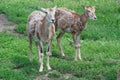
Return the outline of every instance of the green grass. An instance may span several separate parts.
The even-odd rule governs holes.
[[[63,40],[65,44],[63,44],[66,57],[65,59],[60,58],[59,54],[58,53],[57,45],[55,44],[53,44],[53,56],[51,56],[50,61],[51,67],[55,70],[59,71],[61,74],[66,73],[70,73],[74,75],[78,80],[80,79],[87,80],[101,80],[103,76],[105,79],[106,80],[115,80],[117,76],[117,72],[120,66],[119,51],[120,43],[118,40],[110,41],[99,40],[95,41],[91,40],[82,40],[81,43],[81,53],[83,60],[77,62],[73,61],[74,57],[74,49],[68,44],[67,39],[63,39]],[[37,76],[38,75],[43,74],[48,72],[46,69],[46,67],[43,73],[38,73],[39,65],[37,54],[37,51],[34,44],[33,49],[33,54],[34,58],[32,63],[30,63],[29,58],[29,54],[28,39],[27,41],[26,37],[18,37],[4,33],[0,33],[1,38],[0,45],[0,68],[0,78],[6,80],[17,80],[15,79],[22,80],[31,80]],[[60,76],[60,74],[54,73],[53,72],[50,76],[51,79],[55,78]],[[45,55],[44,62],[46,62],[46,57]],[[75,78],[70,78],[71,80]],[[64,46],[67,45],[69,46]]]
[[[92,5],[96,6],[96,10],[97,20],[95,21],[88,20],[87,28],[81,33],[81,49],[82,61],[79,61],[75,62],[74,59],[75,51],[73,45],[73,43],[68,41],[68,39],[72,40],[72,36],[71,35],[66,33],[63,37],[62,40],[62,45],[66,56],[63,60],[60,56],[55,37],[54,37],[52,45],[52,52],[53,54],[50,59],[50,64],[53,69],[53,70],[57,70],[58,72],[49,73],[49,80],[60,79],[60,75],[62,77],[61,80],[116,80],[117,78],[117,72],[120,67],[120,14],[120,5],[116,5],[115,0],[62,0],[54,0],[54,2],[48,1],[48,2],[37,0],[1,0],[0,3],[0,13],[4,13],[8,16],[9,20],[16,22],[19,25],[14,30],[20,33],[26,34],[26,30],[27,18],[29,14],[33,11],[37,9],[37,10],[41,7],[52,7],[56,5],[59,7],[66,7],[70,9],[74,10],[78,13],[82,14],[83,12],[82,8],[79,6],[84,5]],[[28,40],[26,36],[18,37],[9,34],[5,32],[1,32],[0,35],[0,80],[31,80],[35,79],[36,76],[41,75],[48,73],[48,72],[45,67],[44,72],[40,73],[38,72],[39,68],[39,64],[38,59],[37,50],[34,44],[33,45],[33,60],[32,64],[29,60],[29,47]],[[62,74],[67,74],[65,73],[69,73],[73,75],[73,76],[67,79],[63,77]],[[44,64],[46,61],[46,56],[44,56]],[[6,23],[6,25],[10,25],[12,23]],[[58,31],[55,33],[58,34]]]

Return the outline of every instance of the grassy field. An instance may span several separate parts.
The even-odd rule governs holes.
[[[116,80],[117,78],[117,72],[120,68],[120,2],[119,0],[116,4],[115,0],[55,0],[51,1],[43,0],[0,0],[0,13],[4,13],[8,16],[9,20],[13,21],[19,25],[14,30],[20,33],[25,34],[24,36],[19,37],[3,32],[0,33],[0,80],[33,80],[38,76],[42,75],[49,74],[49,80]],[[50,64],[54,71],[52,73],[47,71],[46,69],[41,73],[38,72],[39,66],[37,51],[35,45],[33,47],[33,60],[32,64],[29,60],[29,47],[28,40],[26,36],[26,29],[27,18],[28,16],[32,11],[40,9],[40,7],[46,7],[44,8],[56,6],[55,5],[59,7],[65,7],[69,9],[75,10],[78,13],[82,14],[83,12],[82,8],[79,6],[84,5],[92,5],[96,6],[96,9],[97,21],[94,21],[88,20],[87,28],[82,32],[81,37],[81,49],[82,61],[79,61],[75,62],[74,59],[74,50],[73,43],[69,42],[68,39],[72,40],[72,39],[71,35],[66,33],[63,37],[62,39],[62,43],[64,51],[66,55],[66,58],[64,59],[61,58],[59,52],[57,45],[56,38],[56,34],[55,36],[53,40],[52,47],[52,52],[53,54],[50,59]],[[63,76],[65,74],[69,74],[73,75],[68,78],[67,78]],[[44,78],[40,77],[41,78],[37,80],[45,80]],[[46,57],[45,55],[44,62],[46,62]],[[55,33],[57,34],[58,32]]]

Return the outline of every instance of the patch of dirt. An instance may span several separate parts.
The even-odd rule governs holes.
[[[48,74],[43,74],[45,75],[41,75],[35,76],[37,77],[33,80],[38,80],[43,79],[44,80],[48,80]]]
[[[47,80],[51,79],[55,80],[68,79],[72,77],[73,77],[75,76],[69,73],[62,74],[59,72],[55,70],[52,71],[48,72],[48,73],[36,76],[34,80]]]
[[[3,31],[17,36],[18,36],[22,35],[14,31],[14,28],[18,25],[13,22],[8,20],[8,17],[4,14],[0,14],[0,32],[4,32]]]
[[[8,19],[6,15],[4,14],[0,14],[0,32],[5,31],[3,30],[7,30],[12,31],[16,26],[16,24],[12,22],[8,21]]]

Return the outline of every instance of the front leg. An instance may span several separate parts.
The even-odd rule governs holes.
[[[46,65],[48,70],[52,70],[51,69],[49,62],[49,58],[52,53],[51,52],[51,46],[52,40],[50,40],[47,44],[46,52],[47,58],[47,60]]]
[[[57,39],[57,41],[60,53],[63,58],[65,55],[62,48],[60,41],[62,36],[63,36],[64,32],[60,32],[56,39]]]
[[[39,72],[42,72],[43,70],[43,56],[44,58],[43,49],[43,42],[41,40],[40,43],[37,43],[37,47],[38,51],[39,61],[40,65]]]
[[[76,51],[75,56],[75,61],[80,60],[82,60],[80,52],[80,35],[74,34],[73,33],[73,38],[75,50]]]

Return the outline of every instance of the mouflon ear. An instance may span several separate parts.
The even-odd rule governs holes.
[[[40,12],[41,11],[47,14],[47,10],[44,8],[40,8]]]

